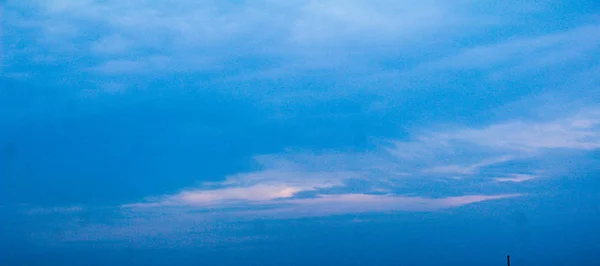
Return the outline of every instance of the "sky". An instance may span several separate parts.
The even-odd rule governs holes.
[[[514,265],[594,265],[600,263],[600,99],[600,3],[594,0],[567,1],[373,0],[238,0],[172,1],[128,0],[0,0],[0,265],[474,265],[504,265],[509,254]]]

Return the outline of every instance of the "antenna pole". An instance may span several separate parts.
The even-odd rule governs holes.
[[[507,255],[507,262],[508,266],[510,266],[510,255]]]

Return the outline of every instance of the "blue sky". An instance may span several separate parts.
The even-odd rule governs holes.
[[[525,2],[448,0],[440,1],[290,0],[224,1],[8,0],[1,3],[0,127],[0,265],[330,265],[503,265],[506,254],[511,254],[516,265],[589,265],[599,261],[600,229],[600,5],[595,1],[561,1]]]

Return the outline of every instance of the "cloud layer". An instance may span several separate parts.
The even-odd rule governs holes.
[[[597,149],[599,126],[595,109],[536,123],[524,123],[520,121],[509,121],[478,128],[450,128],[416,136],[404,141],[385,141],[378,149],[360,153],[329,152],[321,154],[294,152],[284,154],[256,156],[255,160],[263,168],[257,171],[232,175],[219,182],[205,182],[199,187],[186,189],[176,194],[151,197],[142,202],[122,205],[115,220],[109,224],[95,224],[66,228],[62,241],[136,240],[146,243],[143,239],[166,237],[178,245],[186,245],[187,234],[203,232],[202,241],[225,243],[252,240],[242,237],[222,238],[225,234],[244,231],[240,222],[267,219],[290,219],[339,215],[354,215],[387,212],[426,212],[452,208],[488,201],[524,197],[529,192],[518,188],[523,184],[541,179],[557,179],[564,172],[552,165],[553,160],[586,153],[591,149]],[[228,230],[214,225],[221,222],[232,225]],[[510,124],[513,130],[504,130]]]
[[[257,172],[243,173],[228,177],[225,181],[205,184],[202,188],[185,190],[175,195],[161,196],[144,203],[138,203],[124,206],[134,208],[180,206],[188,206],[200,208],[253,207],[264,205],[301,206],[302,212],[312,211],[324,214],[338,204],[336,214],[347,208],[353,210],[352,204],[362,211],[375,211],[381,207],[385,209],[427,209],[453,207],[485,200],[509,197],[514,194],[462,196],[456,196],[440,187],[440,193],[448,195],[440,199],[404,196],[399,190],[414,187],[415,191],[405,190],[405,194],[424,193],[416,189],[422,183],[456,182],[461,179],[471,179],[471,185],[490,186],[494,183],[519,183],[539,178],[553,178],[553,173],[543,172],[544,164],[532,169],[528,163],[524,169],[515,165],[516,163],[542,159],[548,157],[600,148],[600,122],[595,109],[555,120],[535,123],[525,123],[520,121],[506,122],[475,129],[468,128],[434,132],[405,141],[388,142],[376,150],[360,153],[339,153],[333,152],[321,154],[294,153],[258,156],[255,160],[261,163],[263,169]]]
[[[495,200],[515,200],[540,191],[549,180],[558,180],[579,165],[573,157],[584,161],[600,149],[599,73],[600,27],[596,15],[567,16],[555,10],[572,7],[570,3],[506,3],[499,1],[428,0],[424,1],[311,0],[199,1],[36,0],[3,2],[2,53],[0,89],[0,145],[9,140],[0,160],[0,173],[10,177],[5,194],[28,200],[42,194],[41,199],[68,198],[65,207],[40,207],[24,212],[32,217],[82,215],[91,212],[102,212],[103,219],[83,224],[69,220],[63,240],[72,241],[133,239],[137,236],[152,237],[215,231],[217,220],[234,227],[239,220],[281,219],[384,212],[435,211]],[[111,198],[110,203],[87,206],[82,203],[99,183],[106,191],[127,194],[126,200]],[[88,189],[69,195],[68,181]],[[30,184],[54,184],[35,189]],[[46,206],[43,200],[30,206]],[[561,21],[550,27],[547,22]]]

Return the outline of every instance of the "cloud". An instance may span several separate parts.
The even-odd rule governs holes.
[[[574,150],[584,152],[600,148],[600,117],[597,109],[584,109],[552,118],[547,117],[536,121],[516,120],[503,121],[485,126],[460,128],[452,127],[442,130],[426,132],[408,141],[392,141],[392,146],[383,148],[397,159],[398,163],[404,165],[403,171],[410,173],[433,174],[441,175],[448,174],[471,175],[481,174],[482,170],[495,166],[529,159],[559,150]]]
[[[144,203],[128,204],[123,207],[189,206],[206,207],[230,206],[236,204],[257,202],[261,203],[279,199],[291,198],[301,192],[308,192],[342,185],[344,180],[350,179],[359,177],[357,173],[347,172],[342,171],[338,172],[313,172],[296,169],[294,171],[292,167],[279,167],[277,168],[270,168],[263,171],[235,175],[228,177],[224,182],[211,183],[207,183],[205,188],[185,190],[175,195],[161,197],[157,199],[151,199],[150,202]]]
[[[73,84],[91,84],[99,88],[85,88],[83,96],[96,96],[98,93],[119,94],[130,88],[147,89],[136,82],[169,86],[160,91],[161,98],[171,87],[170,84],[193,86],[216,83],[210,90],[241,95],[244,101],[255,95],[271,99],[295,113],[305,113],[300,103],[314,104],[317,97],[333,98],[349,104],[365,117],[379,119],[372,114],[385,109],[385,104],[374,104],[372,98],[384,98],[399,105],[414,100],[415,111],[410,106],[397,112],[415,112],[416,117],[444,113],[444,106],[433,106],[445,99],[449,82],[431,73],[463,71],[454,79],[467,80],[463,75],[482,72],[486,77],[539,72],[572,67],[589,72],[579,78],[593,85],[598,72],[573,63],[594,61],[591,55],[600,44],[600,27],[596,24],[581,25],[564,31],[539,34],[532,37],[510,32],[508,41],[496,35],[485,41],[490,32],[525,16],[546,4],[529,4],[535,7],[510,9],[493,7],[515,5],[494,1],[291,0],[291,1],[106,1],[83,0],[13,1],[5,5],[5,46],[8,50],[2,64],[2,75],[18,78],[17,72],[35,81],[34,71],[48,71],[44,84],[68,77]],[[584,153],[600,149],[600,111],[592,109],[541,115],[541,119],[510,118],[495,122],[488,119],[476,126],[455,125],[438,130],[409,128],[405,138],[387,135],[370,149],[315,151],[287,150],[253,157],[258,168],[224,177],[221,181],[200,183],[197,187],[182,187],[180,191],[163,195],[148,195],[148,198],[122,204],[114,226],[94,226],[102,234],[118,238],[133,236],[141,230],[187,230],[173,227],[193,227],[195,221],[214,221],[216,215],[256,219],[270,217],[274,219],[363,213],[361,212],[432,211],[522,195],[520,183],[535,179],[542,181],[558,175],[545,169],[549,157],[561,158],[569,153]],[[77,206],[31,210],[30,214],[71,213],[81,211]],[[389,125],[415,126],[412,120],[387,114]],[[270,114],[273,108],[266,102],[249,99],[250,105]],[[482,89],[502,91],[505,84],[484,84]],[[445,97],[417,103],[428,92]],[[567,70],[554,73],[562,82],[573,73]],[[270,79],[268,84],[244,82],[248,80]],[[425,92],[411,95],[398,92],[411,89]],[[94,239],[94,235],[74,236],[72,239]],[[442,111],[423,114],[419,111],[438,108]],[[316,130],[320,125],[302,127],[301,130]],[[450,92],[452,96],[463,96],[467,93]],[[540,84],[521,83],[524,88]],[[327,116],[333,105],[325,105]],[[164,82],[150,82],[164,77]],[[311,113],[303,117],[323,115]],[[365,97],[373,95],[394,97]],[[121,102],[105,106],[118,106]]]
[[[516,150],[524,152],[534,152],[543,149],[575,149],[590,150],[600,148],[600,116],[597,110],[583,110],[582,113],[566,118],[553,121],[532,123],[531,122],[519,121],[501,123],[478,129],[467,129],[449,133],[440,134],[436,137],[445,141],[463,141],[493,148],[511,150]]]
[[[501,157],[488,159],[469,165],[464,166],[460,165],[453,165],[437,166],[430,169],[425,169],[424,172],[446,174],[474,174],[478,173],[480,169],[485,167],[510,161],[516,159],[511,156],[503,156]]]
[[[186,0],[166,3],[142,0],[124,2],[115,0],[103,1],[50,0],[44,1],[11,2],[7,4],[7,31],[11,36],[26,30],[31,34],[19,38],[30,38],[29,43],[37,44],[10,52],[8,63],[43,55],[50,56],[54,64],[75,57],[81,66],[98,74],[112,75],[120,72],[140,75],[160,72],[175,73],[185,70],[204,71],[211,66],[229,67],[249,61],[271,62],[257,68],[256,64],[239,74],[271,73],[275,70],[296,71],[316,69],[334,69],[351,64],[354,68],[374,67],[373,58],[402,46],[416,46],[425,39],[436,40],[460,35],[466,29],[483,29],[497,25],[499,16],[494,12],[480,12],[477,16],[470,11],[472,3],[461,1],[425,1],[417,3],[405,1],[372,1],[358,0],[346,1],[328,0],[322,1],[304,0],[282,1],[264,0],[249,2],[198,1]],[[191,56],[203,60],[188,60]],[[163,58],[168,58],[173,62],[165,62]]]
[[[264,219],[288,219],[388,212],[433,212],[488,201],[505,199],[516,200],[527,194],[521,184],[534,179],[548,180],[564,173],[555,173],[544,163],[557,161],[546,159],[589,152],[590,132],[597,132],[596,109],[586,109],[571,115],[538,121],[522,122],[518,121],[500,122],[477,128],[454,127],[422,133],[401,141],[382,141],[376,149],[359,152],[344,152],[326,151],[319,153],[288,151],[284,153],[256,156],[257,170],[228,176],[222,181],[201,183],[198,187],[186,188],[177,193],[150,197],[144,200],[119,206],[108,223],[88,223],[84,226],[69,224],[60,241],[134,241],[151,245],[156,238],[166,238],[178,245],[191,244],[189,236],[208,241],[229,241],[219,236],[231,234],[231,241],[253,238],[235,237],[243,223]],[[532,129],[540,129],[532,137],[528,135]],[[231,227],[225,229],[218,227],[221,223]],[[511,125],[511,130],[503,129]]]
[[[497,182],[502,183],[507,182],[520,183],[532,180],[537,178],[536,176],[530,175],[518,174],[514,174],[510,176],[512,177],[495,178],[494,181]]]
[[[278,220],[337,215],[347,215],[405,211],[424,212],[459,207],[480,202],[513,198],[524,196],[519,194],[476,195],[436,198],[414,197],[391,195],[350,194],[320,195],[313,198],[289,199],[279,202],[274,201],[257,204],[246,205],[240,208],[214,209],[207,211],[199,211],[197,206],[178,207],[164,206],[153,208],[145,208],[133,207],[122,209],[117,218],[109,222],[86,224],[69,224],[61,232],[61,238],[52,237],[46,240],[52,242],[110,241],[111,245],[119,245],[123,243],[134,243],[141,246],[153,246],[158,244],[176,247],[189,246],[212,246],[235,243],[243,243],[255,240],[259,237],[253,229],[253,223],[267,219],[274,219]]]
[[[533,37],[529,37],[513,40],[497,44],[483,45],[472,48],[468,48],[456,55],[447,57],[429,65],[427,67],[447,69],[492,69],[500,67],[516,70],[515,65],[522,71],[529,69],[538,69],[542,67],[559,64],[565,64],[576,59],[586,58],[589,54],[594,52],[595,48],[600,44],[600,25],[596,25],[592,24],[578,27],[564,32],[554,33]]]
[[[262,201],[293,197],[298,192],[303,191],[303,188],[280,186],[260,185],[257,185],[245,188],[231,188],[208,191],[200,191],[184,192],[179,199],[185,203],[193,205],[210,203],[225,200],[236,200],[238,199],[252,201]]]
[[[427,183],[454,182],[464,177],[471,186],[484,185],[490,181],[498,183],[519,183],[539,177],[527,174],[543,170],[543,164],[532,168],[530,161],[560,154],[554,150],[578,151],[583,152],[600,148],[599,120],[595,109],[588,109],[567,117],[528,123],[520,121],[502,122],[479,128],[459,128],[430,132],[405,141],[393,141],[373,151],[348,153],[334,152],[313,153],[291,152],[280,154],[256,156],[255,161],[263,168],[258,171],[231,175],[221,182],[205,183],[199,188],[186,189],[178,193],[151,198],[142,202],[124,205],[128,208],[182,206],[202,208],[217,208],[269,206],[273,211],[282,210],[290,211],[297,208],[280,208],[276,206],[313,206],[312,210],[318,213],[327,211],[317,209],[328,207],[327,202],[351,205],[357,204],[363,210],[370,207],[375,211],[380,203],[391,202],[405,207],[399,209],[412,209],[410,203],[417,202],[426,209],[430,206],[452,207],[452,200],[460,200],[462,196],[450,195],[439,185],[438,195],[447,195],[448,201],[427,200],[423,194],[407,197],[405,193],[423,193],[415,189]],[[544,175],[553,176],[546,171]]]
[[[515,18],[521,18],[548,7],[546,3],[520,4],[506,12],[506,5],[495,1],[447,1],[431,0],[419,2],[378,0],[326,1],[301,0],[285,1],[262,0],[249,2],[197,1],[186,0],[170,3],[142,0],[124,2],[115,0],[99,1],[52,0],[48,1],[13,1],[6,4],[6,46],[14,48],[6,52],[6,73],[15,73],[25,68],[33,83],[35,76],[44,74],[48,82],[65,82],[57,77],[74,76],[86,81],[83,95],[112,94],[102,83],[109,83],[119,76],[126,78],[126,88],[147,88],[152,80],[172,78],[175,74],[187,86],[195,88],[219,88],[221,92],[270,100],[270,104],[296,102],[301,98],[311,101],[352,96],[363,99],[365,94],[398,96],[398,90],[415,88],[417,84],[442,82],[428,72],[453,68],[470,68],[474,62],[483,61],[479,66],[494,66],[495,71],[501,72],[514,66],[563,54],[570,60],[584,60],[593,47],[595,38],[586,38],[586,34],[593,37],[594,24],[564,33],[549,33],[538,38],[521,38],[508,43],[490,43],[479,47],[463,48],[453,45],[513,23]],[[528,50],[520,47],[533,47],[535,58],[520,60],[518,54],[529,54]],[[301,80],[319,83],[313,86],[303,86]],[[317,87],[321,92],[308,91],[308,87]],[[421,64],[426,71],[414,71]],[[508,55],[495,57],[505,50]],[[549,45],[537,45],[545,41]],[[84,82],[72,81],[76,85]],[[562,57],[553,61],[561,62]],[[58,72],[50,74],[43,71]]]
[[[456,7],[461,3],[449,1],[423,1],[409,6],[399,1],[366,1],[362,0],[344,1],[328,0],[326,1],[305,1],[300,10],[299,15],[293,24],[291,38],[294,41],[302,43],[317,44],[325,42],[329,45],[333,42],[345,41],[362,42],[376,42],[384,40],[404,40],[411,39],[426,32],[434,33],[441,32],[443,28],[449,28],[468,25],[471,18],[467,16],[462,16]]]
[[[158,203],[138,204],[125,205],[122,207],[144,207],[167,206],[212,206],[242,201],[243,202],[260,202],[292,197],[297,193],[303,191],[312,190],[312,188],[304,188],[290,187],[282,185],[278,186],[274,185],[254,185],[256,186],[226,188],[211,190],[196,190],[186,191],[176,195],[167,197],[163,199]]]
[[[475,195],[452,197],[436,198],[413,197],[389,195],[349,194],[341,195],[322,195],[316,198],[302,199],[295,199],[287,201],[278,207],[271,208],[264,210],[253,210],[240,212],[239,214],[270,218],[289,218],[323,216],[349,214],[400,211],[433,211],[441,209],[452,208],[485,201],[512,198],[522,196],[518,194],[486,195]]]

